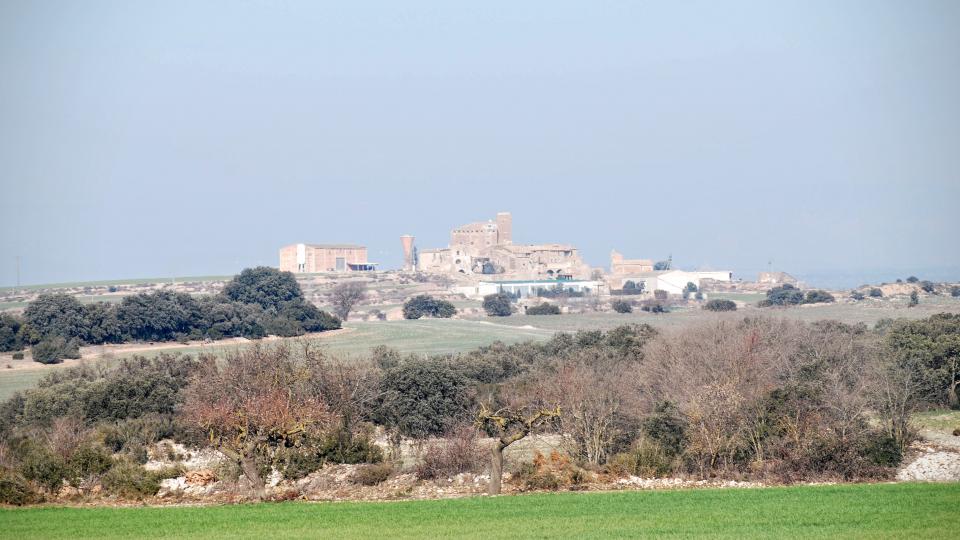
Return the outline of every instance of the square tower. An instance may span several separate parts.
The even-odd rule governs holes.
[[[496,221],[498,233],[497,244],[512,244],[512,215],[508,212],[499,212],[496,217]]]

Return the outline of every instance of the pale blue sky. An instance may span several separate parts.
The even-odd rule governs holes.
[[[672,253],[679,266],[729,268],[748,278],[768,264],[829,284],[888,279],[912,272],[938,279],[960,278],[960,1],[645,2],[185,2],[0,0],[0,286],[15,283],[15,256],[21,255],[23,283],[230,273],[255,264],[276,264],[278,246],[298,242],[357,242],[369,246],[371,259],[389,268],[400,264],[399,234],[415,234],[420,248],[446,246],[450,227],[512,210],[516,242],[571,242],[595,265],[606,265],[612,247],[631,257],[663,258]]]

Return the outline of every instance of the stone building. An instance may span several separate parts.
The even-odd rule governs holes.
[[[623,255],[615,250],[611,251],[611,258],[610,271],[613,276],[634,274],[644,272],[652,272],[654,269],[654,264],[652,260],[644,259],[624,259]]]
[[[785,272],[759,272],[757,282],[766,285],[782,285],[787,284],[795,286],[799,283],[797,279]]]
[[[563,244],[538,244],[526,245],[514,244],[512,238],[512,215],[507,212],[497,213],[496,220],[471,223],[454,228],[451,232],[451,240],[448,248],[426,249],[418,253],[418,270],[431,273],[478,275],[496,274],[517,279],[565,279],[588,278],[592,271],[581,259],[576,248]]]
[[[347,272],[375,271],[376,263],[367,262],[367,248],[363,246],[343,244],[305,244],[301,243],[282,247],[279,252],[280,270],[298,273]]]

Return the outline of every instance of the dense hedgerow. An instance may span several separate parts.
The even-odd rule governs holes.
[[[222,294],[198,299],[188,294],[163,290],[126,296],[116,305],[105,303],[82,304],[73,296],[65,294],[43,294],[28,305],[21,319],[8,315],[0,316],[0,350],[18,350],[27,345],[34,345],[34,359],[46,363],[54,363],[64,358],[78,357],[77,346],[81,344],[120,343],[130,341],[181,341],[191,339],[238,337],[259,338],[269,335],[290,336],[339,328],[340,320],[306,301],[300,288],[292,274],[265,267],[244,270],[226,285]]]

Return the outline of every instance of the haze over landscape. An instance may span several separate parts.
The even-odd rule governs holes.
[[[535,2],[500,10],[488,3],[444,6],[382,2],[339,6],[262,2],[2,2],[0,10],[0,285],[14,285],[18,255],[23,284],[115,278],[231,274],[257,264],[276,265],[278,246],[298,242],[357,242],[369,246],[370,259],[389,269],[402,263],[398,235],[412,233],[422,247],[446,246],[450,227],[503,210],[513,211],[516,242],[570,242],[594,266],[606,265],[611,248],[634,257],[673,258],[679,267],[729,269],[746,278],[771,265],[822,286],[851,286],[915,274],[934,281],[960,278],[956,233],[960,228],[960,4],[953,2],[688,2],[683,4]]]

